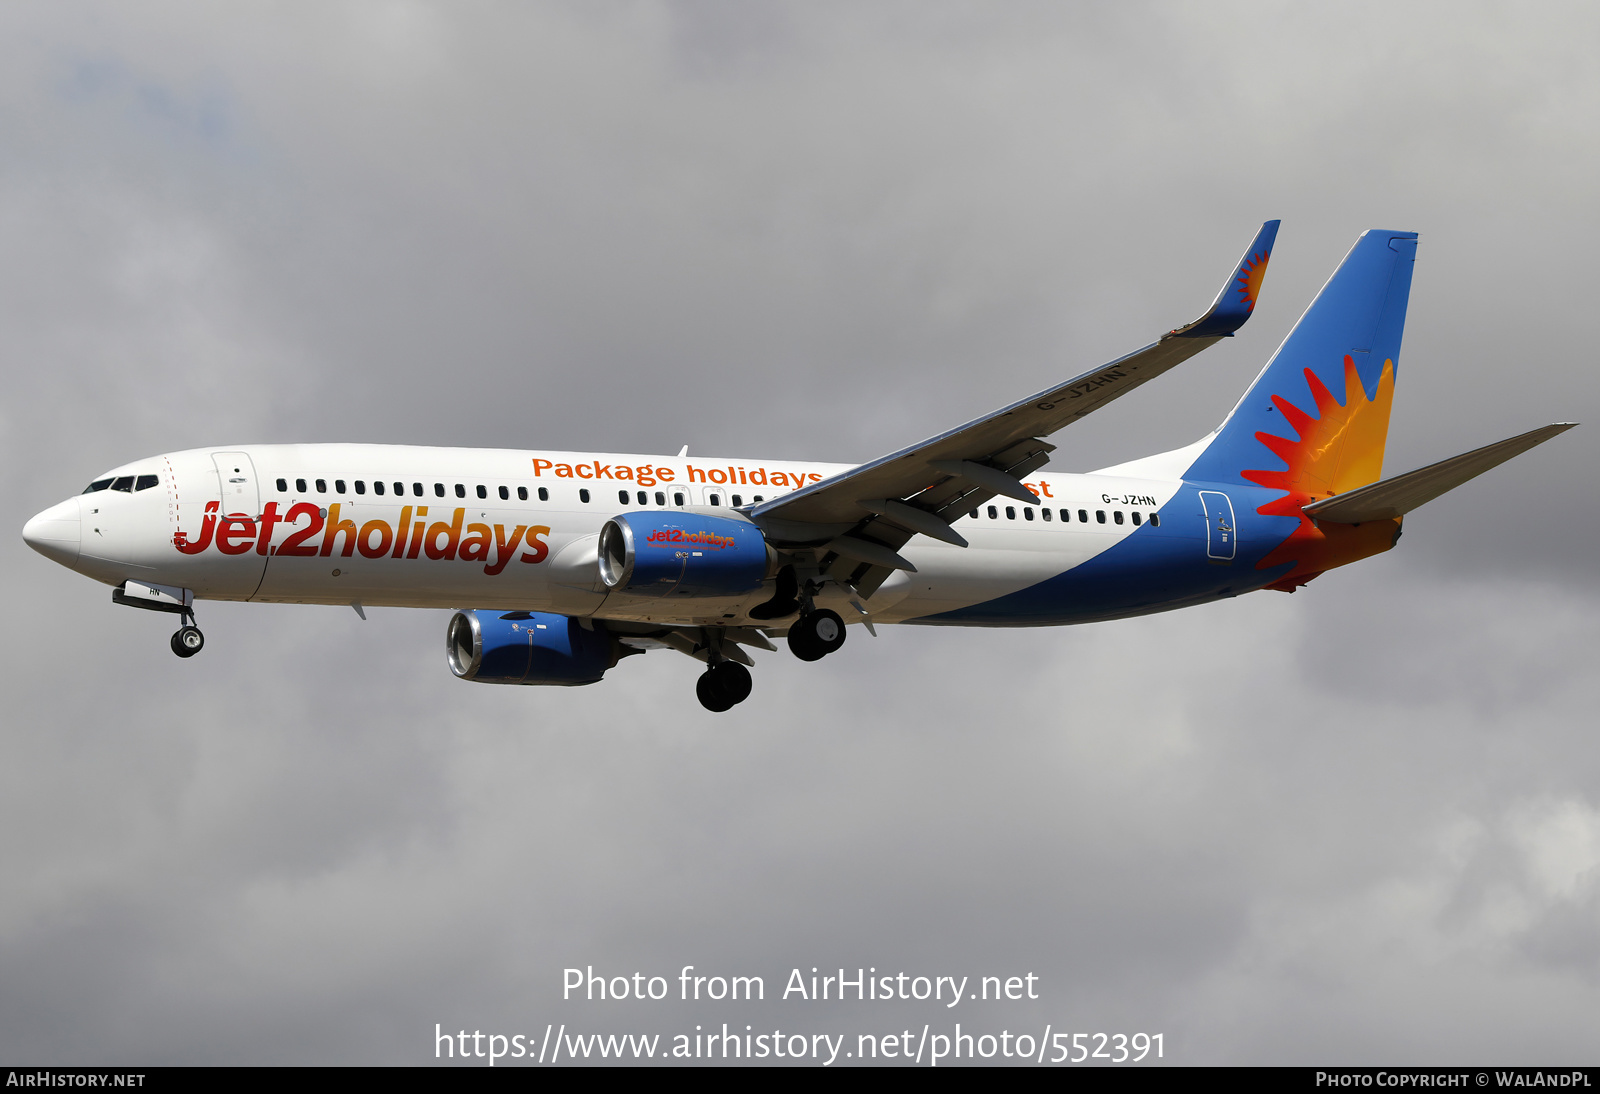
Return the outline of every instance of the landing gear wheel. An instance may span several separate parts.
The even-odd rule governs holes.
[[[787,637],[788,645],[796,657],[804,661],[816,661],[837,650],[843,645],[846,637],[845,625],[837,613],[827,609],[819,609],[802,617],[789,630]]]
[[[190,657],[199,652],[203,648],[204,640],[203,634],[196,626],[186,625],[173,634],[171,641],[171,648],[177,656],[185,658]]]
[[[824,654],[831,654],[841,648],[846,639],[846,631],[844,622],[838,614],[828,609],[820,609],[811,614],[813,632],[823,649]]]
[[[699,677],[696,687],[697,697],[707,710],[720,713],[730,709],[747,698],[752,690],[752,680],[748,668],[736,662],[721,661],[711,667]]]
[[[746,700],[751,693],[753,686],[752,676],[749,671],[742,663],[724,660],[707,671],[713,677],[714,685],[736,705]]]

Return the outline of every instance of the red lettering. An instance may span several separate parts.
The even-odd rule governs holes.
[[[268,554],[273,527],[278,521],[276,501],[269,501],[265,507],[262,515],[261,526],[256,547],[256,553],[263,556]]]
[[[491,565],[485,565],[484,572],[492,576],[499,575],[514,555],[527,527],[519,524],[515,527],[509,541],[505,538],[503,525],[495,525],[494,529],[497,552],[497,561]]]
[[[309,539],[323,528],[323,520],[318,506],[310,502],[301,502],[291,507],[283,518],[283,522],[288,525],[296,524],[302,515],[308,518],[307,526],[293,533],[274,551],[278,556],[315,557],[316,547],[305,545],[305,541]]]
[[[597,479],[604,478],[612,478],[611,471],[611,465],[601,465],[595,460],[593,464],[594,470],[593,478]]]
[[[218,550],[224,554],[237,555],[248,552],[254,544],[256,532],[256,522],[248,517],[235,515],[221,517],[216,539]]]
[[[573,468],[567,464],[563,463],[555,465],[555,468],[557,477],[569,478],[573,478]]]
[[[525,544],[531,546],[531,551],[521,554],[521,561],[528,563],[537,563],[542,561],[548,556],[549,550],[548,546],[541,537],[550,534],[550,528],[546,526],[531,526],[527,531]]]
[[[692,483],[696,481],[704,483],[708,480],[704,471],[698,471],[691,465],[687,465],[688,482]]]
[[[492,536],[490,528],[485,524],[474,523],[467,526],[467,534],[461,541],[458,556],[463,561],[483,562],[487,559],[492,546]]]
[[[216,515],[219,508],[219,502],[213,501],[205,504],[200,538],[193,543],[189,542],[185,533],[180,530],[174,534],[174,544],[180,552],[187,554],[197,554],[203,551],[210,545],[215,531]]]
[[[428,558],[436,560],[455,560],[464,516],[464,509],[458,508],[454,510],[454,518],[452,523],[437,522],[428,527],[424,542],[425,552]],[[440,535],[446,536],[442,546],[437,542]]]
[[[672,468],[663,467],[654,469],[654,475],[658,478],[661,483],[670,483],[674,481],[675,473]],[[649,486],[654,484],[645,484]]]
[[[386,554],[393,538],[393,531],[387,523],[379,518],[366,523],[361,527],[357,542],[361,555],[367,558],[379,558]],[[374,547],[371,542],[371,537],[374,532],[378,533],[379,541]]]
[[[768,485],[767,473],[763,467],[750,472],[749,479],[750,484],[763,486]]]
[[[552,461],[538,458],[532,460],[536,477],[539,477],[544,469],[549,469],[553,467]]]
[[[407,541],[412,512],[412,506],[403,506],[399,524],[395,539],[393,558],[402,558]]]
[[[708,473],[712,482],[718,484],[725,484],[727,481],[727,476],[725,472],[720,469],[711,469]]]
[[[346,537],[340,557],[350,557],[354,551],[357,528],[353,521],[341,521],[339,516],[341,507],[340,503],[333,503],[328,509],[326,531],[320,553],[324,558],[331,555],[336,537],[342,534]]]

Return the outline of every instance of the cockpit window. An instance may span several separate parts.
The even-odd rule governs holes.
[[[115,491],[128,492],[132,492],[134,480],[134,476],[125,476],[115,479],[110,488]]]
[[[139,475],[135,485],[135,491],[141,491],[152,488],[158,485],[159,478],[156,474]]]
[[[91,482],[82,493],[98,492],[105,490],[111,486],[113,480],[111,477]]]

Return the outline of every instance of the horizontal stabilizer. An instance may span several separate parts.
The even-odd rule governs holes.
[[[1413,471],[1304,506],[1302,511],[1315,520],[1350,524],[1398,518],[1496,466],[1573,427],[1578,423],[1556,423],[1465,453]]]

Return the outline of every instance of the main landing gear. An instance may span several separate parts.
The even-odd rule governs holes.
[[[742,664],[729,660],[719,660],[711,665],[697,680],[696,692],[700,702],[707,710],[720,713],[728,710],[749,697],[753,684],[749,670]]]
[[[818,609],[801,616],[789,629],[787,639],[789,647],[796,657],[804,661],[816,661],[838,650],[844,644],[846,637],[845,624],[838,614],[828,609]]]

